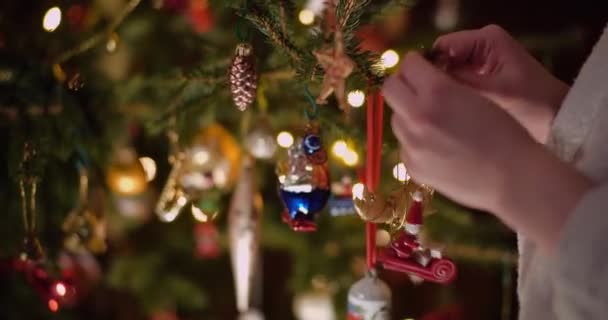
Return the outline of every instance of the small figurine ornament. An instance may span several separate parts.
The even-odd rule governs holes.
[[[456,276],[456,265],[449,259],[443,258],[440,251],[426,248],[419,242],[419,234],[423,225],[424,201],[424,196],[422,187],[412,193],[410,205],[407,213],[403,232],[392,242],[390,246],[384,253],[380,259],[383,265],[387,269],[407,273],[414,277],[433,282],[442,283],[448,283],[454,280]]]
[[[279,163],[277,169],[278,178],[280,183],[279,192],[286,209],[283,215],[283,220],[295,231],[311,232],[316,230],[315,216],[325,207],[330,195],[330,179],[327,164],[327,154],[322,145],[317,126],[309,125],[303,138],[298,140],[288,151],[288,159]]]
[[[321,91],[316,101],[319,104],[326,104],[329,96],[334,93],[338,102],[339,108],[348,113],[350,109],[346,99],[345,86],[346,79],[351,75],[355,68],[355,64],[351,58],[346,54],[345,49],[343,35],[341,30],[336,30],[334,37],[334,47],[312,51],[321,67],[326,71],[323,79]]]

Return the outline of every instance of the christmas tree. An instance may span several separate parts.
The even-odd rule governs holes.
[[[514,0],[510,6],[471,0],[410,1],[406,0],[336,0],[332,1],[250,0],[155,0],[9,2],[0,4],[0,134],[1,141],[0,202],[6,211],[0,229],[0,317],[4,319],[234,319],[239,315],[256,319],[337,319],[346,316],[348,290],[373,264],[392,292],[392,318],[457,319],[513,318],[517,307],[513,300],[516,256],[515,235],[490,215],[463,208],[426,189],[421,194],[399,159],[397,142],[390,132],[390,117],[383,115],[379,88],[407,50],[425,50],[441,32],[498,21],[517,26],[516,10],[530,9],[527,21],[535,22],[533,12],[551,6],[569,24],[546,22],[540,27],[522,25],[517,31],[523,43],[563,78],[570,81],[602,20],[585,4],[573,15],[568,5],[539,0],[537,6]],[[369,260],[369,252],[384,253],[409,225],[422,225],[411,213],[417,211],[426,220],[419,241],[441,251],[458,265],[460,275],[450,286],[441,286],[417,276]],[[368,197],[384,198],[382,210],[373,208]],[[360,216],[380,223],[378,231],[363,222]],[[439,259],[434,251],[428,249],[428,259]]]

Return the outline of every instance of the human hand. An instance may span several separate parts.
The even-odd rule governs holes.
[[[401,158],[408,169],[408,173],[418,182],[430,185],[444,195],[461,204],[494,213],[514,229],[540,244],[543,249],[552,250],[558,241],[561,230],[574,206],[591,185],[590,181],[571,167],[560,161],[533,139],[522,125],[488,98],[479,94],[473,89],[455,80],[434,66],[417,53],[408,53],[398,72],[384,83],[383,92],[387,101],[393,110],[392,128],[401,145]]]
[[[446,55],[449,64],[448,72],[461,82],[465,83],[504,109],[522,124],[535,139],[542,143],[546,142],[552,121],[568,91],[568,86],[553,76],[501,27],[494,25],[490,25],[480,29],[456,32],[439,37],[434,44],[434,49],[440,53]]]

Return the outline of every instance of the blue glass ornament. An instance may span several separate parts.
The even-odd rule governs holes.
[[[307,155],[311,155],[318,151],[322,148],[321,138],[318,135],[314,134],[307,134],[304,138],[302,142],[302,146],[304,151]]]
[[[280,195],[291,219],[296,220],[314,221],[316,214],[322,210],[328,201],[330,195],[330,191],[325,189],[316,189],[306,192],[296,192],[280,189]]]

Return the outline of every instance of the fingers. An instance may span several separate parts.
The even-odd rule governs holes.
[[[481,30],[468,30],[451,33],[440,37],[434,42],[433,49],[448,55],[450,59],[450,63],[458,65],[471,63],[476,49],[479,45],[479,43],[483,38]]]
[[[383,94],[386,100],[395,113],[399,114],[402,116],[406,116],[407,108],[415,103],[416,95],[413,89],[410,84],[408,84],[406,79],[395,75],[386,80],[383,86]]]
[[[449,80],[448,79],[447,75],[441,70],[436,67],[430,62],[423,57],[419,52],[411,52],[406,55],[402,64],[398,71],[398,75],[404,82],[409,84],[413,91],[420,95],[421,95],[430,89],[438,82]]]

